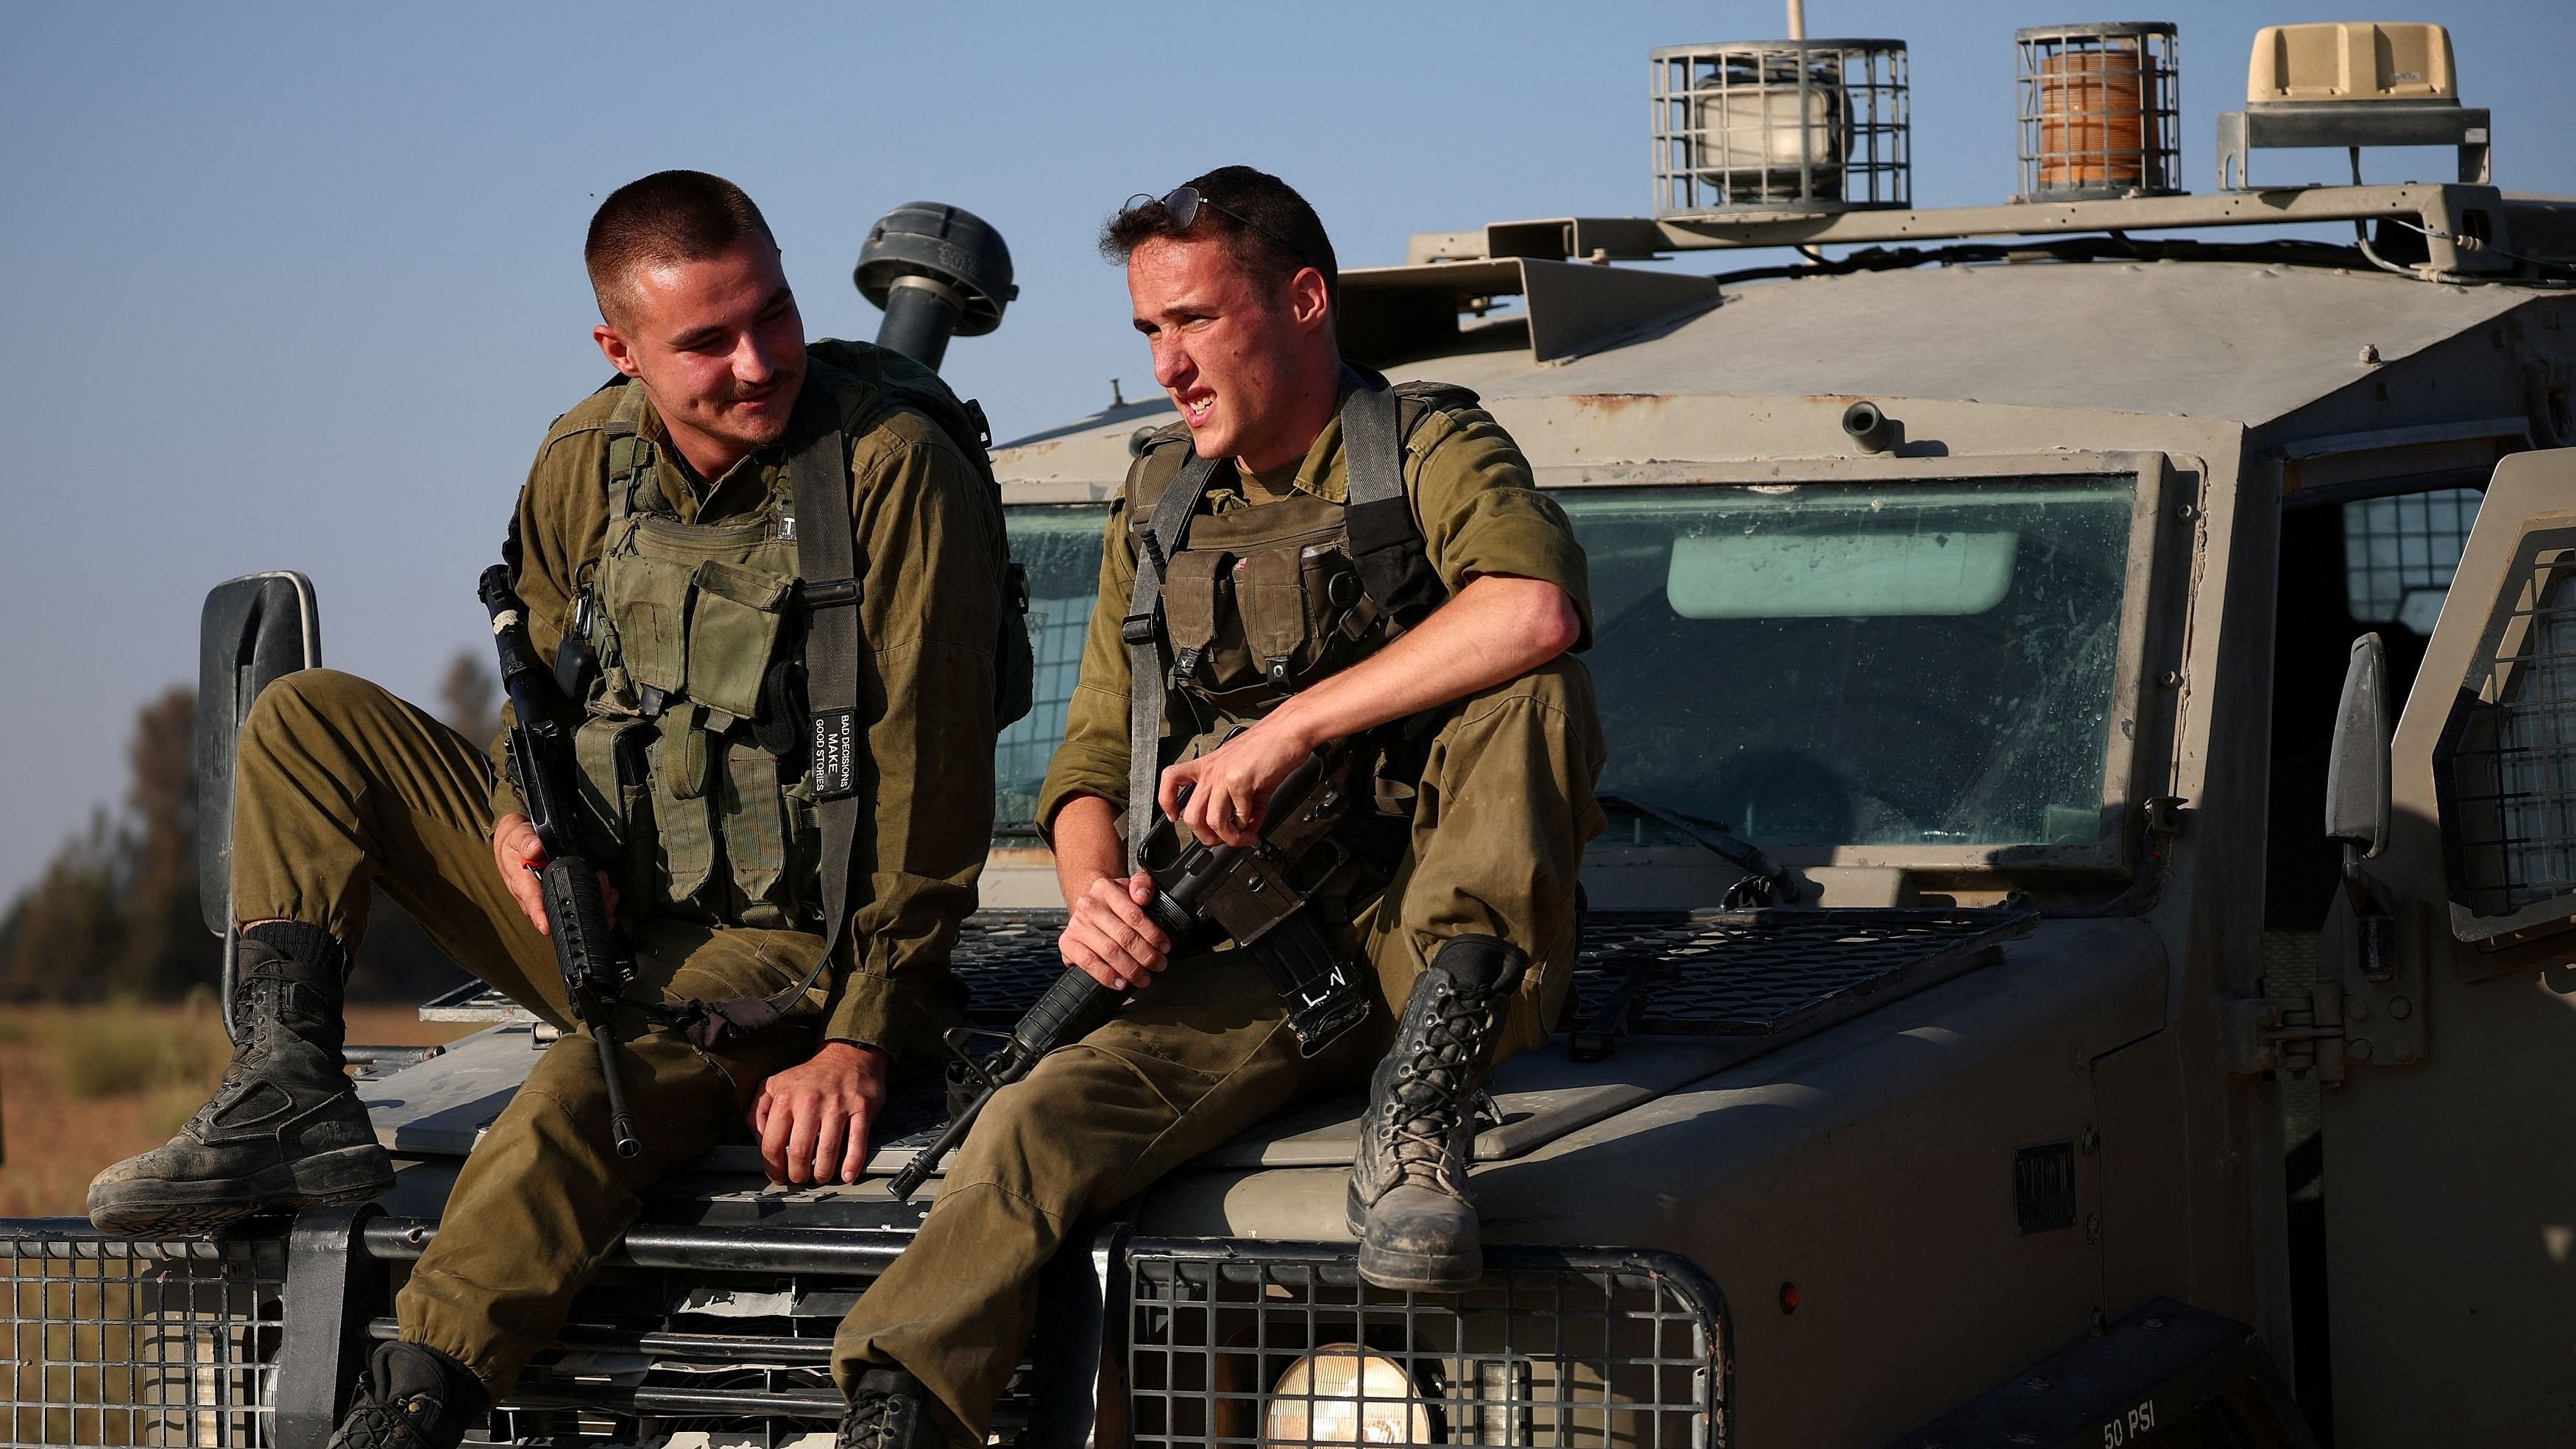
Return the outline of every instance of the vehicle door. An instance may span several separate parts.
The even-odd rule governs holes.
[[[2518,454],[2498,465],[2386,754],[2354,746],[2358,688],[2348,687],[2335,764],[2348,800],[2385,761],[2384,827],[2332,833],[2377,838],[2360,844],[2322,939],[2318,1026],[2341,1037],[2319,1040],[2320,1062],[2340,1051],[2324,1100],[2327,1270],[2336,1443],[2346,1446],[2565,1442],[2576,1422],[2576,972],[2576,448]]]

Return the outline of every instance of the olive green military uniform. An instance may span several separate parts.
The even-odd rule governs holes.
[[[994,649],[1006,552],[993,490],[944,432],[921,413],[899,408],[850,438],[849,480],[860,581],[860,820],[849,879],[848,969],[828,972],[772,1026],[706,1049],[625,1016],[624,1083],[645,1144],[635,1160],[613,1154],[595,1047],[577,1031],[552,1047],[466,1160],[433,1242],[397,1302],[402,1335],[463,1361],[499,1396],[557,1329],[570,1299],[637,1213],[642,1188],[740,1125],[763,1076],[807,1058],[824,1037],[881,1045],[902,1065],[929,1060],[959,1001],[945,961],[989,844]],[[479,747],[376,685],[318,669],[284,678],[262,693],[239,740],[232,902],[240,920],[287,919],[325,927],[354,950],[364,931],[369,881],[381,884],[457,962],[558,1027],[573,1027],[553,951],[505,889],[491,855],[494,820],[523,807]],[[699,730],[696,791],[672,784],[683,752],[658,740],[646,758],[666,840],[627,851],[618,906],[640,976],[633,995],[721,1000],[786,993],[822,955],[823,937],[779,908],[778,849],[810,862],[811,808],[774,786],[803,778],[741,740]],[[646,440],[661,434],[638,389],[607,389],[558,421],[539,450],[510,535],[535,646],[551,659],[578,592],[612,532],[608,426],[621,401]],[[785,458],[805,440],[795,433],[706,484],[661,446],[640,486],[658,488],[671,520],[705,530],[725,524],[752,553],[794,531],[776,520]],[[807,381],[847,399],[851,380],[816,360]]]
[[[995,1096],[952,1165],[917,1238],[845,1319],[835,1349],[844,1388],[870,1364],[900,1363],[941,1401],[953,1442],[981,1444],[993,1405],[1031,1331],[1036,1274],[1073,1226],[1300,1097],[1359,1084],[1390,1045],[1397,1010],[1442,942],[1463,934],[1489,934],[1525,950],[1533,964],[1504,1033],[1504,1053],[1543,1041],[1565,996],[1577,929],[1577,878],[1584,844],[1603,825],[1591,793],[1605,754],[1586,671],[1569,657],[1440,710],[1420,768],[1405,846],[1381,892],[1351,902],[1349,933],[1376,971],[1370,1021],[1312,1058],[1302,1057],[1265,970],[1245,952],[1225,950],[1177,960],[1110,1023]],[[1403,474],[1430,565],[1451,594],[1485,573],[1542,578],[1566,590],[1590,630],[1584,558],[1560,509],[1536,489],[1516,444],[1484,411],[1429,412],[1407,437]],[[1121,630],[1137,571],[1131,497],[1123,496],[1110,517],[1097,597],[1066,734],[1042,789],[1037,818],[1047,822],[1076,794],[1123,804],[1128,793],[1130,655]],[[1266,517],[1297,520],[1349,496],[1339,419],[1293,470],[1243,480],[1220,468],[1189,541],[1300,530],[1260,527]],[[1164,743],[1166,759],[1206,748],[1224,724],[1214,731]],[[1149,463],[1130,471],[1131,494]],[[1195,572],[1175,559],[1174,580]]]

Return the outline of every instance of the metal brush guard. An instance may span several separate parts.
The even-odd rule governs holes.
[[[281,1344],[285,1244],[277,1240],[132,1240],[101,1237],[83,1219],[24,1222],[6,1239],[10,1383],[2,1443],[11,1446],[108,1445],[266,1445],[274,1442],[275,1368]]]
[[[1263,1435],[1272,1389],[1299,1357],[1326,1345],[1355,1343],[1403,1369],[1439,1443],[1488,1445],[1615,1444],[1657,1449],[1724,1445],[1730,1344],[1723,1296],[1699,1268],[1672,1254],[1489,1246],[1485,1282],[1465,1295],[1434,1295],[1380,1291],[1359,1278],[1348,1246],[1209,1240],[1135,1240],[1125,1245],[1128,1433],[1138,1449],[1296,1443]],[[1312,1410],[1319,1401],[1311,1392],[1290,1397]]]

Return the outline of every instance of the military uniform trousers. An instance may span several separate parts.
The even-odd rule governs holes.
[[[552,1341],[572,1300],[638,1213],[643,1188],[710,1146],[741,1120],[765,1075],[811,1056],[822,1017],[822,993],[813,991],[776,1026],[705,1052],[628,1014],[618,1023],[624,1086],[644,1143],[634,1160],[615,1155],[595,1045],[572,1020],[553,948],[508,893],[492,860],[491,761],[465,737],[370,682],[332,670],[287,675],[263,690],[240,735],[234,808],[233,909],[241,922],[284,918],[327,928],[353,951],[364,934],[371,881],[406,908],[451,959],[565,1032],[465,1159],[439,1228],[396,1301],[401,1335],[470,1365],[497,1397],[507,1394],[529,1357]],[[812,934],[654,922],[634,938],[640,1000],[657,991],[708,1000],[774,993],[802,978],[823,944]]]
[[[1587,672],[1564,657],[1525,677],[1460,701],[1433,738],[1405,854],[1383,896],[1357,920],[1378,993],[1367,1022],[1312,1059],[1301,1056],[1264,969],[1245,953],[1226,950],[1177,959],[1106,1026],[1043,1059],[1028,1077],[996,1094],[950,1166],[916,1238],[846,1317],[836,1340],[836,1375],[845,1390],[867,1366],[900,1363],[938,1398],[952,1443],[983,1445],[992,1407],[1018,1361],[1033,1324],[1037,1275],[1077,1221],[1110,1208],[1184,1163],[1301,1098],[1361,1085],[1387,1049],[1414,979],[1450,937],[1487,934],[1520,946],[1533,962],[1498,1048],[1500,1056],[1544,1041],[1567,992],[1577,933],[1577,880],[1584,844],[1603,824],[1591,794],[1604,758]]]

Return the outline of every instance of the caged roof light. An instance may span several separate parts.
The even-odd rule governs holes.
[[[1902,41],[1878,39],[1795,39],[1668,47],[1651,52],[1656,212],[1665,217],[1746,211],[1809,212],[1902,207],[1910,205],[1910,128],[1906,47]]]
[[[2180,191],[2177,31],[2166,22],[2114,22],[2033,27],[2017,31],[2020,200],[2051,201],[2176,194]]]

